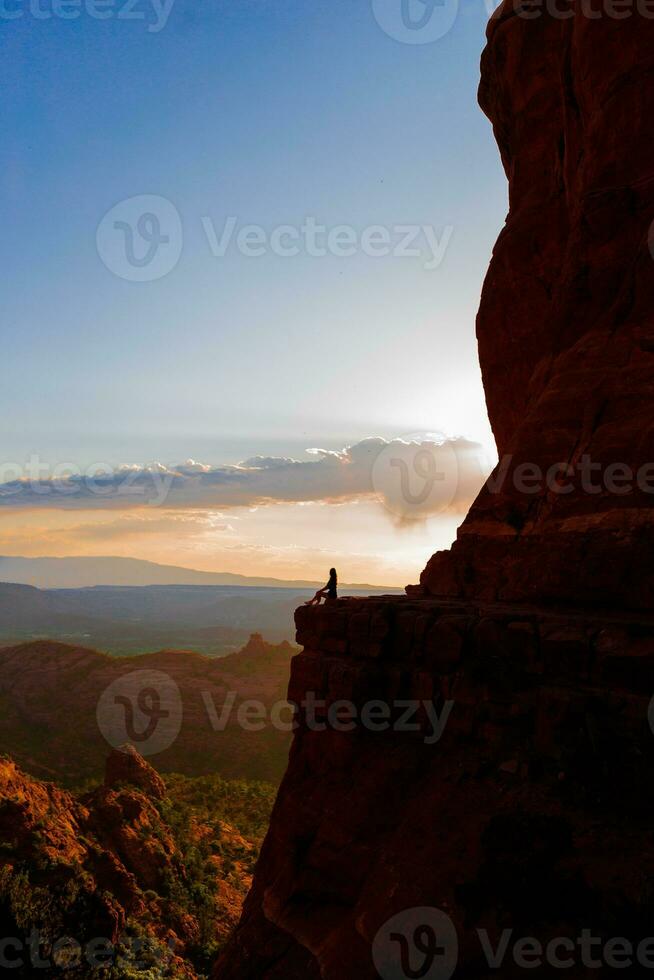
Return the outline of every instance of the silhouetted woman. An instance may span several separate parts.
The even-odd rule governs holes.
[[[326,586],[322,589],[318,590],[313,598],[304,604],[310,605],[319,604],[323,598],[333,600],[337,599],[337,573],[335,568],[331,568],[330,573],[329,580]]]

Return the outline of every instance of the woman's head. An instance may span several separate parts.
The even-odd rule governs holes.
[[[330,571],[330,578],[336,579],[337,577],[337,573],[335,568],[331,568]]]

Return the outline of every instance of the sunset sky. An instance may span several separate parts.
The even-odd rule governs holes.
[[[37,18],[30,12],[2,24],[4,55],[0,70],[5,120],[0,148],[2,237],[3,406],[0,487],[0,555],[124,555],[209,570],[320,580],[335,563],[343,580],[402,585],[415,580],[432,551],[448,545],[494,456],[475,351],[474,319],[485,268],[506,211],[506,186],[489,124],[475,105],[479,58],[488,11],[483,0],[446,1],[453,27],[432,43],[406,43],[381,26],[386,0],[175,2],[166,12],[141,0],[135,19],[90,17],[83,2],[77,18]],[[120,230],[146,210],[162,220],[159,229],[145,221],[142,253],[152,232],[166,235],[161,276],[136,282],[145,266],[115,261],[129,234]],[[419,452],[429,452],[447,474],[425,504],[398,507],[390,481],[405,460],[416,492],[423,477],[413,466]],[[413,226],[412,255],[401,255],[400,241]],[[166,492],[158,496],[152,474],[163,474]],[[226,225],[234,231],[221,255],[219,245]],[[307,229],[324,227],[312,244]]]

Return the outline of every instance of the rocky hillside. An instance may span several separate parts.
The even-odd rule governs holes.
[[[172,691],[176,701],[175,721],[179,721],[179,731],[153,745],[155,765],[161,770],[199,776],[211,771],[228,777],[257,779],[278,783],[285,768],[291,736],[270,723],[269,709],[285,698],[292,648],[287,642],[273,647],[256,634],[242,651],[223,659],[212,659],[194,653],[169,651],[129,658],[113,658],[93,650],[45,641],[0,649],[0,747],[29,772],[43,778],[60,780],[75,786],[85,779],[101,775],[108,746],[102,730],[102,696],[120,681],[118,696],[137,699],[144,677]],[[261,702],[265,709],[265,724],[260,731],[245,730],[237,718],[240,705],[251,698]],[[118,713],[114,744],[127,740],[126,715]],[[225,702],[232,707],[221,730],[221,713]]]
[[[258,784],[228,783],[215,779],[201,782],[174,777],[167,783],[131,747],[110,754],[103,785],[77,796],[27,776],[9,758],[0,759],[0,919],[3,937],[13,937],[11,948],[3,948],[2,967],[21,977],[67,975],[73,977],[175,977],[191,979],[202,976],[237,920],[270,806],[272,789]]]

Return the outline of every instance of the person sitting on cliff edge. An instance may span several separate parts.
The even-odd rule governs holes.
[[[330,574],[328,584],[323,588],[318,590],[312,599],[308,600],[305,604],[310,606],[315,605],[319,605],[322,599],[331,600],[337,600],[337,573],[335,568],[330,568]]]

